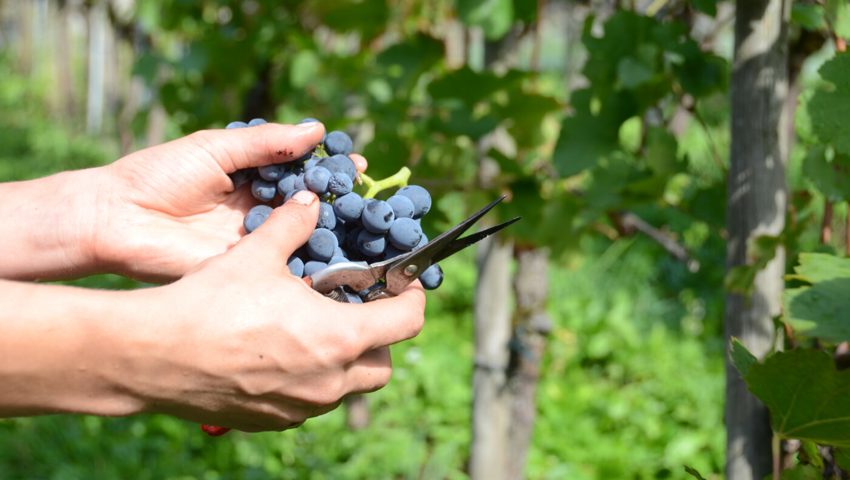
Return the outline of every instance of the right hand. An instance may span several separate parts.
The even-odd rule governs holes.
[[[131,373],[124,379],[125,387],[144,400],[144,411],[169,414],[199,423],[230,427],[244,431],[282,430],[298,426],[307,419],[333,410],[347,394],[373,391],[385,385],[391,377],[390,345],[417,335],[423,326],[425,297],[417,281],[397,297],[357,305],[334,302],[308,287],[302,280],[291,275],[286,268],[287,258],[310,237],[318,216],[318,198],[305,191],[275,210],[264,224],[225,253],[209,259],[175,283],[138,292],[149,297],[143,334],[131,359]]]

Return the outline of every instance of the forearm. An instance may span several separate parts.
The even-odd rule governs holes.
[[[0,280],[0,374],[0,417],[61,413],[88,413],[102,415],[125,415],[142,411],[145,403],[132,391],[131,376],[133,360],[140,347],[133,329],[142,322],[136,317],[142,309],[137,300],[143,292],[89,290],[73,287],[35,284]]]
[[[61,173],[33,180],[0,184],[0,260],[0,278],[27,280],[48,280],[81,277],[98,271],[92,247],[92,238],[95,232],[97,198],[102,169],[87,169]]]

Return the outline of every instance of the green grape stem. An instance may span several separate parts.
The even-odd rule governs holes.
[[[360,174],[362,184],[366,186],[367,190],[363,197],[364,198],[373,198],[379,193],[384,190],[392,188],[401,188],[407,186],[411,173],[410,169],[406,167],[402,167],[399,171],[392,175],[381,180],[375,180],[364,173]]]

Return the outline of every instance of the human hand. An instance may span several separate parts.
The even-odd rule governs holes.
[[[180,277],[206,259],[224,252],[238,241],[244,233],[242,222],[247,211],[255,204],[248,185],[235,190],[228,174],[244,168],[260,166],[297,159],[320,142],[325,128],[318,122],[295,125],[267,124],[249,128],[201,131],[174,141],[132,153],[104,168],[95,213],[97,220],[89,223],[93,226],[91,250],[100,270],[119,273],[136,278],[153,281],[172,280]],[[352,159],[360,172],[366,169],[366,159],[353,153]]]
[[[301,192],[279,209],[257,230],[238,241],[230,250],[205,262],[179,280],[166,286],[137,291],[147,309],[140,333],[134,332],[127,376],[123,387],[143,399],[146,411],[169,414],[200,423],[222,425],[245,431],[283,430],[335,408],[346,394],[376,390],[390,381],[391,367],[388,345],[417,335],[424,322],[424,293],[416,282],[398,297],[357,305],[334,302],[310,288],[286,269],[287,258],[310,236],[318,216],[318,199],[310,192]]]

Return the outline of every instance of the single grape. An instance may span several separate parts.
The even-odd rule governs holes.
[[[339,154],[344,155],[348,155],[353,150],[353,142],[349,135],[341,131],[330,131],[324,140],[325,151],[330,155],[335,155]]]
[[[276,185],[275,183],[260,179],[255,179],[252,183],[251,188],[251,192],[255,199],[264,202],[272,201],[277,191]]]
[[[323,158],[316,164],[319,166],[323,166],[333,173],[345,173],[353,181],[357,175],[356,167],[351,159],[346,155],[339,154]]]
[[[425,233],[423,232],[422,236],[419,242],[414,248],[414,250],[421,248],[427,244],[429,240]]]
[[[291,274],[297,277],[302,277],[304,272],[304,267],[305,265],[302,259],[296,256],[292,256],[288,259],[287,266]]]
[[[319,217],[317,223],[317,228],[322,228],[330,230],[334,230],[336,226],[336,216],[332,205],[328,203],[324,202],[320,202],[320,210]]]
[[[348,254],[339,246],[335,249],[333,256],[336,257],[342,257],[347,259],[348,258]]]
[[[386,203],[389,203],[393,210],[396,218],[412,218],[415,210],[415,207],[412,201],[406,196],[395,194],[388,199]]]
[[[395,219],[392,207],[386,202],[381,200],[371,199],[365,203],[361,218],[364,228],[373,233],[379,234],[383,234],[387,232]]]
[[[394,221],[389,229],[388,238],[392,245],[401,250],[406,251],[410,251],[418,245],[422,237],[423,233],[420,226],[411,218],[399,218]]]
[[[328,183],[331,177],[331,172],[322,166],[318,166],[305,170],[304,181],[305,186],[311,191],[318,194],[323,194],[328,191]]]
[[[303,276],[310,276],[328,267],[327,263],[314,260],[312,260],[305,263],[304,266]]]
[[[246,124],[250,127],[266,124],[268,122],[267,121],[261,118],[255,118],[251,120]]]
[[[326,262],[331,259],[338,244],[336,236],[329,230],[325,228],[317,228],[311,235],[307,243],[307,250],[311,259]]]
[[[296,191],[301,190],[307,190],[306,184],[305,182],[304,173],[300,173],[296,175],[294,182],[295,189]]]
[[[226,125],[225,129],[244,128],[249,127],[247,126],[249,125],[244,122],[240,121],[233,121],[235,122],[231,122]]]
[[[431,207],[431,199],[430,195],[426,189],[417,185],[409,185],[398,190],[396,194],[399,195],[405,196],[411,200],[415,208],[413,218],[417,219],[427,214]]]
[[[250,233],[258,228],[272,213],[272,207],[265,205],[258,205],[251,208],[246,215],[243,222],[243,225],[247,233]]]
[[[347,262],[349,261],[346,257],[342,256],[334,256],[328,261],[328,265],[333,265],[339,263]]]
[[[376,234],[372,233],[367,230],[362,230],[358,235],[356,240],[358,249],[360,253],[367,257],[376,257],[381,255],[384,251],[386,247],[386,239],[384,235]]]
[[[342,196],[351,192],[353,188],[353,182],[351,178],[349,178],[347,174],[337,172],[333,173],[328,183],[328,190],[336,196]]]
[[[339,219],[340,218],[346,222],[354,222],[359,220],[364,209],[364,200],[360,195],[354,192],[352,192],[336,198],[333,205],[334,211]]]
[[[261,178],[268,181],[277,182],[282,178],[286,171],[286,166],[283,164],[273,164],[260,167],[257,170]]]
[[[433,290],[439,287],[443,280],[443,272],[438,264],[433,264],[420,275],[419,279],[423,286],[427,290]]]
[[[397,248],[391,244],[386,247],[383,258],[386,260],[392,259],[400,255],[408,253]]]
[[[296,184],[297,174],[290,172],[285,172],[277,183],[277,189],[280,194],[284,196],[296,190]]]

